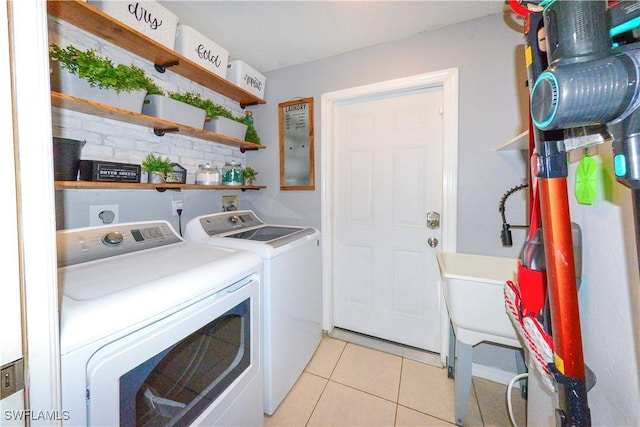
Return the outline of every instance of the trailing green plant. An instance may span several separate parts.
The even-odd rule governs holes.
[[[184,93],[172,93],[168,95],[173,99],[205,110],[208,118],[213,119],[219,117],[223,117],[234,120],[234,117],[230,110],[225,107],[215,103],[211,100],[202,98],[197,92],[186,92]]]
[[[246,166],[243,171],[244,180],[248,183],[256,180],[259,173],[256,170],[249,166]]]
[[[51,43],[49,51],[50,59],[59,62],[65,69],[88,82],[93,87],[98,87],[102,89],[112,89],[118,92],[129,92],[139,90],[145,90],[149,94],[163,94],[162,89],[155,84],[145,73],[143,69],[133,65],[126,65],[122,64],[114,65],[110,59],[97,55],[93,49],[82,51],[71,45],[63,48]]]
[[[208,99],[202,98],[197,92],[186,92],[184,93],[172,93],[168,95],[173,99],[205,110],[208,118],[213,120],[219,117],[224,117],[246,125],[248,126],[245,138],[246,141],[260,145],[260,139],[252,123],[244,117],[240,118],[233,115],[231,110]]]
[[[166,174],[173,171],[173,167],[169,158],[163,159],[161,155],[154,155],[153,153],[149,153],[145,158],[142,164],[142,170],[149,172],[157,172]]]

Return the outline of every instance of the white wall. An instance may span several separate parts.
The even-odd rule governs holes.
[[[594,426],[640,426],[640,283],[635,243],[634,217],[630,190],[616,182],[613,167],[611,144],[605,144],[588,151],[599,163],[598,192],[593,205],[580,205],[573,195],[575,187],[575,173],[578,162],[583,156],[582,150],[571,153],[568,183],[572,220],[581,225],[583,238],[583,262],[582,281],[579,294],[585,363],[597,374],[598,382],[588,396]]]
[[[516,255],[524,238],[524,232],[514,231],[514,248],[510,250],[502,247],[499,239],[500,225],[498,202],[506,190],[525,181],[525,169],[520,152],[496,153],[494,149],[527,128],[522,105],[527,100],[524,72],[518,78],[514,72],[516,62],[524,67],[520,44],[522,34],[507,27],[501,14],[479,20],[427,32],[405,40],[360,50],[324,60],[278,70],[267,74],[266,105],[256,110],[256,123],[264,142],[270,149],[247,155],[247,160],[261,171],[261,182],[268,185],[268,190],[257,195],[254,201],[256,208],[266,215],[320,225],[320,168],[319,145],[323,143],[320,131],[320,95],[326,92],[454,67],[458,67],[460,72],[459,181],[459,202],[458,248],[461,252],[484,253],[503,256]],[[316,176],[316,192],[279,192],[277,103],[310,96],[315,100]],[[525,219],[524,198],[522,193],[509,199],[508,220],[520,225]]]

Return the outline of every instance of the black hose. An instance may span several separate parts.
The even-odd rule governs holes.
[[[513,187],[506,192],[502,197],[499,204],[499,211],[501,214],[502,221],[503,223],[507,223],[506,219],[505,210],[505,204],[508,197],[514,193],[528,187],[528,184],[525,183],[517,186]]]
[[[521,184],[510,189],[503,195],[500,201],[499,206],[499,211],[501,215],[502,221],[501,239],[502,245],[506,247],[510,247],[513,245],[511,231],[511,225],[507,223],[506,219],[505,208],[505,204],[508,197],[514,193],[528,187],[528,184]],[[520,228],[522,226],[517,226]]]

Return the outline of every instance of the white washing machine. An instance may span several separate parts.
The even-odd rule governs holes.
[[[183,241],[166,221],[154,221],[58,231],[57,237],[61,319],[60,323],[63,425],[93,426],[180,425],[261,425],[263,421],[263,377],[261,357],[261,287],[262,259],[250,252],[217,248]]]
[[[264,377],[264,411],[271,416],[296,381],[313,355],[319,344],[322,336],[321,317],[321,257],[320,232],[314,228],[264,224],[251,210],[215,213],[194,218],[186,224],[184,236],[188,240],[215,246],[252,251],[261,257],[264,262]]]

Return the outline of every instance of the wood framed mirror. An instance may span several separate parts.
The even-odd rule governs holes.
[[[315,190],[314,148],[313,103],[313,98],[309,97],[278,104],[279,115],[280,163],[280,190]]]

